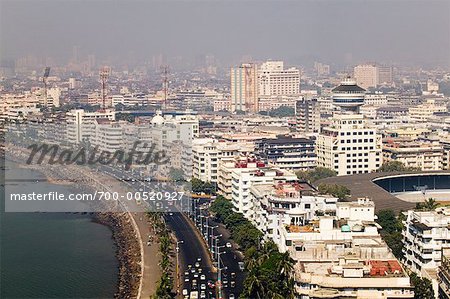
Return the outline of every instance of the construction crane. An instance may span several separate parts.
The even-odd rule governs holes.
[[[161,110],[166,110],[167,108],[167,102],[168,88],[169,82],[168,78],[169,72],[169,66],[165,65],[166,66],[161,66],[161,71],[162,73],[164,98],[163,109]]]
[[[48,101],[47,96],[47,82],[50,72],[50,67],[46,67],[44,71],[44,75],[43,75],[42,79],[44,86],[44,107],[47,107],[48,103],[46,102]]]
[[[102,109],[104,110],[106,107],[106,102],[105,104],[106,98],[106,83],[109,77],[110,73],[110,68],[106,66],[104,66],[100,71],[101,90],[102,94]]]

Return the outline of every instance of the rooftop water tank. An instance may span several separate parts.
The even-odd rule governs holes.
[[[341,226],[341,232],[351,232],[351,229],[349,225],[345,225]]]

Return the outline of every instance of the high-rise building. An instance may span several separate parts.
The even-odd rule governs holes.
[[[380,65],[378,67],[377,65],[378,75],[378,84],[380,85],[384,84],[391,85],[393,82],[393,68],[392,66]]]
[[[298,95],[300,92],[300,70],[296,68],[292,68],[284,69],[284,65],[283,61],[267,61],[260,66],[259,73],[259,94],[262,96],[271,96],[294,95]]]
[[[348,78],[337,87],[333,89],[333,101],[334,105],[340,107],[340,112],[335,114],[331,120],[331,125],[323,128],[318,136],[316,141],[317,159],[317,165],[321,167],[325,167],[336,171],[340,175],[346,175],[373,172],[382,165],[382,138],[373,127],[369,126],[366,122],[363,115],[359,114],[359,108],[364,102],[364,89],[358,86],[353,79]]]
[[[372,64],[364,64],[360,65],[357,65],[354,69],[354,76],[358,85],[365,89],[373,87],[376,87],[378,84],[378,69],[376,65]]]
[[[256,64],[252,63],[246,63],[239,66],[231,69],[231,111],[246,111],[256,113],[258,110],[258,69]]]
[[[304,99],[296,101],[295,111],[296,117],[296,122],[297,130],[301,132],[312,133],[316,133],[320,131],[320,107],[319,103],[317,99]]]
[[[314,64],[314,68],[318,77],[326,76],[330,75],[330,65],[324,64],[319,62],[315,62]]]

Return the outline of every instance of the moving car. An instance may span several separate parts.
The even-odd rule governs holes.
[[[238,262],[239,268],[241,271],[244,271],[245,267],[244,266],[244,262]]]

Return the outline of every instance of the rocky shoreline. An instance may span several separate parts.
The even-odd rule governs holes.
[[[135,273],[141,273],[141,269],[140,260],[141,262],[140,246],[136,237],[133,233],[134,229],[131,222],[129,214],[125,213],[95,213],[94,216],[93,221],[107,226],[113,231],[113,238],[117,247],[116,251],[116,255],[119,262],[118,289],[113,298],[137,298],[141,276]]]
[[[139,241],[129,213],[123,212],[95,212],[92,220],[98,223],[109,227],[113,233],[113,237],[116,247],[116,257],[119,263],[119,268],[117,288],[114,297],[118,299],[127,298],[137,298],[141,281],[141,260],[142,260]],[[85,180],[85,175],[74,166],[67,166],[65,172],[63,168],[50,165],[35,167],[28,165],[24,165],[23,162],[26,157],[26,150],[11,147],[6,149],[9,153],[8,159],[24,167],[34,169],[42,173],[51,182],[62,181],[70,187],[80,190],[96,189],[88,184],[90,182]],[[79,182],[76,186],[71,181]]]

